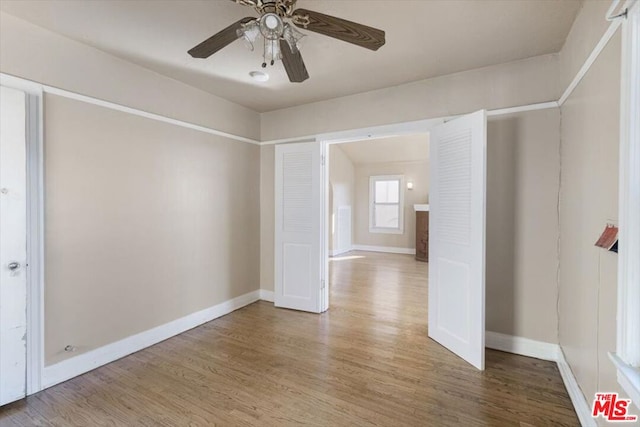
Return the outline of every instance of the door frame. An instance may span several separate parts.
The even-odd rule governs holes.
[[[44,158],[43,145],[44,141],[43,116],[43,89],[42,85],[4,74],[0,74],[0,85],[21,91],[26,94],[26,137],[27,233],[27,263],[26,267],[27,281],[27,308],[26,381],[26,394],[30,395],[42,390],[42,376],[44,368]]]
[[[328,210],[329,206],[329,145],[407,135],[421,133],[427,133],[435,126],[464,115],[463,113],[441,117],[390,124],[338,131],[263,142],[261,145],[275,145],[308,141],[315,138],[321,145],[321,152],[323,164],[321,170],[322,187],[321,191],[322,227],[321,232],[322,280],[321,313],[329,309],[328,265],[329,260],[328,241],[328,233],[330,229]],[[541,110],[553,108],[560,108],[557,101],[546,102],[491,110],[486,110],[487,118],[521,112]]]
[[[321,300],[321,311],[329,310],[329,261],[328,238],[330,228],[329,201],[329,169],[330,163],[328,146],[358,141],[365,141],[391,137],[415,134],[426,134],[434,127],[451,118],[447,117],[385,125],[322,134],[316,135],[316,141],[320,142],[323,164],[321,178],[322,182],[321,191],[321,213],[322,217],[321,238],[321,265],[322,277]]]

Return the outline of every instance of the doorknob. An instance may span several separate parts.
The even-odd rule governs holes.
[[[19,269],[20,267],[20,263],[16,262],[12,262],[8,264],[8,266],[9,270],[13,271]]]

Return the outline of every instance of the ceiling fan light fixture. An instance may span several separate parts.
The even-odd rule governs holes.
[[[283,35],[284,24],[281,18],[277,14],[273,13],[267,13],[260,18],[259,23],[259,28],[260,32],[265,39],[270,40],[277,40]]]
[[[300,41],[305,35],[296,29],[292,26],[290,24],[286,23],[284,27],[282,38],[287,41],[293,53],[297,53],[300,49]]]
[[[259,25],[257,21],[253,21],[246,24],[243,24],[240,29],[237,30],[237,36],[243,39],[245,45],[250,51],[254,51],[254,44],[257,39],[260,35]]]

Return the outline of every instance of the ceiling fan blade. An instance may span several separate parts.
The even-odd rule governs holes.
[[[242,25],[257,19],[252,17],[246,17],[229,26],[196,46],[187,52],[194,58],[207,58],[239,38],[237,33],[237,29],[241,29]]]
[[[385,44],[385,32],[375,28],[320,13],[304,9],[296,9],[293,14],[293,21],[296,26],[366,48],[375,51]],[[308,24],[306,22],[308,17]]]
[[[299,51],[293,52],[288,42],[284,40],[280,40],[280,48],[282,56],[282,61],[290,81],[299,83],[304,81],[309,78],[309,75],[301,55]]]

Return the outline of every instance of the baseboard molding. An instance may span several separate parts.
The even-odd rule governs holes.
[[[358,245],[353,245],[352,250],[387,253],[404,254],[415,255],[416,251],[415,248],[406,248],[394,247],[380,246]]]
[[[332,257],[338,256],[349,252],[353,250],[353,247],[349,247],[349,248],[342,249],[332,250],[329,251],[329,256]]]
[[[590,407],[575,378],[561,348],[558,344],[547,343],[526,338],[508,335],[500,333],[487,331],[485,338],[485,346],[488,348],[534,358],[556,362],[560,373],[575,410],[580,422],[583,427],[594,427],[597,425],[594,419],[591,415]]]
[[[271,302],[273,303],[274,301],[274,293],[275,292],[262,289],[260,289],[259,294],[260,295],[259,299],[264,301]]]
[[[564,353],[560,347],[558,353],[557,365],[566,388],[582,427],[596,427],[597,423],[591,414],[591,410],[587,401],[575,378],[571,369],[565,358]]]
[[[42,382],[43,389],[50,387],[136,352],[210,321],[230,313],[261,299],[262,290],[256,290],[208,308],[140,333],[49,366],[44,367]]]
[[[274,302],[274,292],[261,289],[243,295],[146,331],[71,358],[44,368],[42,382],[44,389],[63,382],[160,342],[232,312],[259,300]],[[486,335],[486,347],[515,354],[556,362],[563,380],[582,426],[596,426],[585,398],[559,346],[554,344],[488,331]]]
[[[556,344],[533,340],[526,338],[508,335],[495,332],[487,331],[485,337],[485,346],[488,348],[534,358],[556,362],[558,359],[559,346]]]

